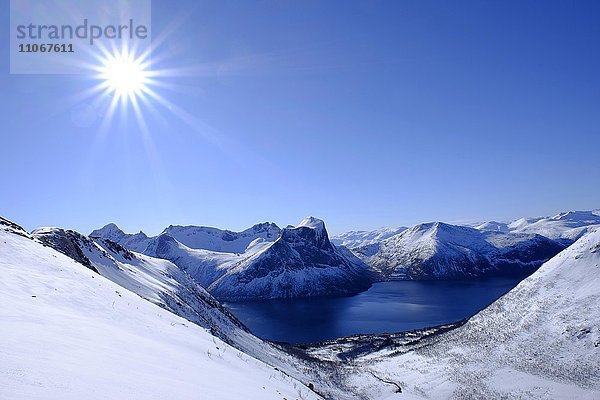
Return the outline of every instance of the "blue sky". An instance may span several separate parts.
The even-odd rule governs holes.
[[[568,209],[590,209],[600,207],[600,23],[600,3],[593,1],[434,1],[153,1],[153,37],[171,32],[155,53],[163,57],[155,68],[197,67],[192,75],[164,78],[171,88],[156,89],[175,109],[159,106],[143,109],[150,131],[146,140],[134,118],[117,118],[105,136],[98,135],[101,119],[85,119],[93,100],[70,103],[69,99],[92,85],[88,76],[20,76],[8,74],[8,1],[0,5],[2,52],[0,83],[1,157],[0,214],[30,228],[51,224],[86,232],[113,221],[126,230],[156,234],[169,224],[202,224],[238,230],[264,220],[293,225],[309,214],[325,219],[330,232],[414,224],[420,222],[498,219],[551,214]]]

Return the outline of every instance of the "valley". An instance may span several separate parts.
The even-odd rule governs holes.
[[[278,299],[244,302],[225,302],[224,306],[228,309],[248,327],[252,333],[263,339],[279,342],[300,343],[315,343],[360,334],[377,334],[408,331],[450,323],[468,318],[485,307],[518,284],[519,278],[493,278],[485,280],[455,281],[389,281],[376,283],[366,291],[351,296],[310,298]]]
[[[80,398],[85,391],[87,398],[122,397],[132,393],[150,398],[189,397],[200,390],[218,399],[226,382],[237,382],[227,389],[227,398],[274,399],[380,399],[407,398],[594,398],[600,391],[600,361],[597,307],[600,234],[595,212],[577,212],[518,224],[518,232],[497,230],[497,223],[478,228],[424,223],[370,243],[351,250],[331,243],[323,222],[309,217],[297,226],[280,230],[273,224],[260,224],[242,233],[196,227],[168,230],[153,238],[140,233],[128,236],[112,224],[88,236],[66,229],[47,227],[28,232],[10,220],[0,219],[0,279],[2,302],[0,351],[4,356],[0,387],[22,397]],[[388,275],[383,264],[370,264],[364,248],[372,246],[387,259],[420,274]],[[257,288],[258,297],[230,300],[212,284],[227,276],[234,278],[230,293],[250,293]],[[124,370],[138,370],[131,382]],[[552,231],[553,240],[535,232]],[[198,382],[194,369],[206,375]],[[113,382],[108,393],[101,382]],[[199,280],[214,279],[207,287]]]

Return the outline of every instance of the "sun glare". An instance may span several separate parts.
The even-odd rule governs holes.
[[[111,92],[118,97],[133,97],[142,93],[148,81],[148,72],[145,65],[140,59],[136,59],[131,53],[124,52],[109,56],[104,60],[101,69],[100,78],[104,80],[105,87]]]

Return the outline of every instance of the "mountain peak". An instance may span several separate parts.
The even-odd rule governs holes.
[[[404,231],[408,234],[410,232],[414,233],[419,232],[428,232],[426,231],[438,232],[438,231],[450,228],[450,225],[440,222],[435,221],[437,222],[434,222],[422,223],[414,226],[406,231]]]
[[[117,242],[125,236],[125,234],[117,225],[113,223],[109,223],[103,227],[94,231],[90,233],[90,237],[97,237],[111,240]]]
[[[307,216],[309,217],[304,218],[297,227],[307,227],[313,229],[315,229],[321,231],[325,229],[325,225],[323,220],[311,216]]]
[[[480,230],[478,231],[493,232],[508,233],[510,229],[509,230],[508,224],[500,222],[494,221],[488,221],[475,226],[475,229]]]
[[[263,223],[258,223],[252,226],[250,229],[252,229],[256,231],[262,230],[266,230],[272,228],[278,228],[278,227],[275,223],[271,222],[261,222]]]

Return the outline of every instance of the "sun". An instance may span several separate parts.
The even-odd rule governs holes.
[[[131,53],[125,51],[107,56],[102,61],[102,65],[100,68],[100,79],[103,80],[103,86],[111,93],[120,98],[132,98],[143,93],[149,81],[149,71],[146,70],[147,65],[143,62],[141,58],[137,58]]]

